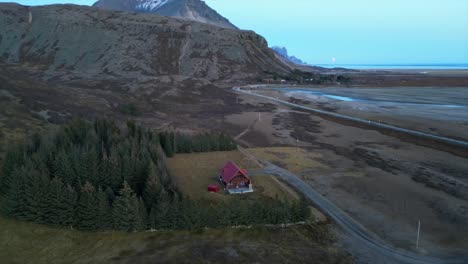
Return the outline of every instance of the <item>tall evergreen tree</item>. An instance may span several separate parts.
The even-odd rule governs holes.
[[[148,213],[142,198],[141,197],[137,199],[137,203],[135,205],[137,208],[137,214],[136,225],[136,229],[140,231],[145,230],[148,228]]]
[[[64,191],[62,198],[61,207],[60,223],[64,226],[68,226],[73,227],[73,226],[75,222],[75,218],[77,203],[78,195],[74,188],[69,185],[66,185],[63,191]]]
[[[175,220],[170,217],[169,213],[171,206],[171,199],[168,193],[164,188],[159,194],[158,202],[156,207],[153,207],[155,213],[155,224],[156,228],[161,229],[167,229],[172,227],[173,220]]]
[[[171,157],[173,156],[175,152],[174,147],[174,133],[170,132],[164,132],[160,134],[161,145],[167,157]]]
[[[47,205],[46,198],[48,194],[49,180],[47,176],[40,173],[37,169],[32,163],[33,162],[28,162],[25,167],[25,179],[24,183],[25,195],[25,219],[31,221],[39,223],[44,223],[47,211]]]
[[[158,174],[158,170],[155,164],[151,162],[150,165],[149,173],[150,173],[146,182],[145,187],[143,193],[143,199],[147,207],[147,208],[151,208],[155,205],[157,204],[158,197],[162,187],[160,183],[160,180],[157,174]]]
[[[153,205],[150,210],[148,216],[148,228],[153,229],[159,228],[156,222],[157,220],[158,209],[156,205]]]
[[[137,230],[138,226],[138,210],[135,205],[139,203],[133,191],[125,180],[123,187],[120,191],[113,204],[112,211],[112,215],[113,219],[114,229],[126,231],[133,231]]]
[[[64,182],[65,183],[69,184],[73,184],[76,177],[75,178],[75,173],[73,165],[69,154],[67,154],[65,150],[62,150],[56,155],[53,161],[53,173],[55,177],[57,177],[61,178]]]
[[[24,145],[17,144],[12,146],[8,149],[4,158],[3,163],[2,173],[0,173],[0,193],[7,192],[10,183],[15,180],[13,176],[11,176],[14,170],[21,167],[24,164],[25,160]]]
[[[98,209],[97,213],[97,217],[99,225],[99,229],[102,230],[107,230],[112,228],[111,208],[109,202],[108,196],[106,192],[101,189],[103,188],[99,187],[98,189],[97,196]]]
[[[82,187],[78,201],[76,211],[76,218],[77,222],[76,225],[79,229],[86,230],[96,230],[99,226],[98,212],[99,208],[98,207],[98,203],[96,195],[96,191],[94,187],[90,182],[86,182],[84,186]]]
[[[49,210],[47,217],[47,222],[54,225],[60,225],[62,220],[61,216],[63,213],[62,209],[65,204],[64,203],[65,187],[61,179],[56,177],[51,181],[50,185],[47,202],[47,206]]]
[[[9,187],[6,192],[5,199],[2,210],[7,216],[14,217],[22,220],[26,220],[25,212],[26,214],[25,188],[25,184],[27,172],[24,167],[21,167],[11,172],[11,182],[9,183]]]

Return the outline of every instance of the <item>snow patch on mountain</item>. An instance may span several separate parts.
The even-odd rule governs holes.
[[[155,10],[166,4],[169,0],[138,0],[138,4],[136,5],[136,9],[140,10],[151,11]]]
[[[173,17],[210,24],[225,28],[238,29],[232,23],[207,5],[204,1],[200,0],[99,0],[92,6],[101,8],[121,11],[132,12],[151,13],[160,15]]]

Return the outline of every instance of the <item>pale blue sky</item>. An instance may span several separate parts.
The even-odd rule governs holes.
[[[311,0],[205,0],[208,4],[240,28],[253,30],[267,38],[270,45],[286,46],[290,53],[312,64],[331,63],[331,58],[336,56],[337,64],[440,63],[468,63],[468,0]],[[20,4],[31,5],[65,2],[87,5],[93,4],[94,0],[19,0]]]

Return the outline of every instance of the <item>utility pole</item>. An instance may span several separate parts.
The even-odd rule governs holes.
[[[419,247],[419,245],[420,233],[421,222],[419,219],[418,224],[417,238],[416,241],[416,249],[420,248]]]

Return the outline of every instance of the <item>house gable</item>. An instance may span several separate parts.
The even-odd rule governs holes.
[[[234,162],[230,161],[223,167],[223,168],[220,175],[222,180],[226,183],[227,183],[231,182],[234,178],[241,177],[238,179],[246,179],[250,180],[250,179],[247,175],[246,170],[241,170]]]

